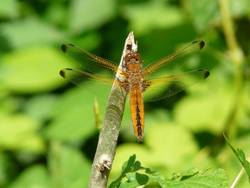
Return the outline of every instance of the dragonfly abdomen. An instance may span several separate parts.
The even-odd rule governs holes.
[[[143,98],[142,93],[139,87],[137,88],[135,88],[130,91],[130,106],[132,121],[135,135],[136,135],[139,142],[141,142],[143,138],[144,124],[144,109]]]

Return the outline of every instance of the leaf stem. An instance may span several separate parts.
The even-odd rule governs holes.
[[[127,94],[125,90],[121,87],[116,84],[117,80],[115,80],[110,93],[107,106],[103,124],[102,128],[100,132],[98,143],[94,159],[92,166],[92,169],[89,182],[89,188],[105,188],[107,184],[109,173],[111,169],[115,153],[121,122],[124,110],[125,102]],[[125,42],[125,43],[120,63],[119,69],[123,70],[124,58],[127,53],[131,50],[137,50],[137,46],[135,42],[133,32],[130,32]],[[117,71],[116,78],[121,77],[120,72],[121,71]]]

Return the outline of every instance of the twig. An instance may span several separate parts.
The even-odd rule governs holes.
[[[232,107],[229,112],[228,116],[225,122],[224,131],[228,137],[232,137],[236,132],[236,128],[232,126],[235,124],[236,119],[238,110],[239,110],[241,103],[241,97],[243,85],[242,77],[242,73],[241,66],[244,60],[244,56],[242,51],[239,46],[236,39],[234,30],[232,18],[231,18],[229,10],[229,4],[228,0],[221,0],[219,1],[220,5],[220,10],[222,18],[222,25],[224,32],[225,37],[229,50],[230,57],[232,61],[233,65],[234,63],[236,67],[235,74],[235,94]]]
[[[220,10],[222,18],[222,24],[224,32],[225,38],[229,48],[233,64],[234,63],[240,64],[242,61],[241,53],[242,55],[242,53],[239,47],[235,36],[233,24],[232,18],[231,18],[229,10],[229,4],[228,0],[220,0]]]
[[[117,86],[116,79],[113,84],[109,98],[105,116],[102,129],[101,130],[97,147],[94,159],[92,166],[91,176],[89,182],[89,188],[105,188],[107,184],[109,173],[111,169],[115,153],[122,117],[123,115],[125,102],[127,93],[122,87]],[[135,42],[133,32],[131,32],[126,39],[121,59],[119,69],[123,70],[124,58],[127,53],[131,50],[137,51],[137,45]],[[122,76],[118,70],[115,78],[122,78]]]

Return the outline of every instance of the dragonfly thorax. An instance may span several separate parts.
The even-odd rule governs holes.
[[[137,89],[141,90],[142,86],[143,79],[142,78],[142,70],[141,59],[139,53],[135,52],[129,52],[125,57],[125,65],[128,78],[127,76],[127,78],[129,86],[129,90]]]
[[[125,66],[127,66],[129,64],[141,64],[141,61],[140,54],[136,52],[130,52],[126,54],[125,59]]]
[[[127,72],[136,73],[138,73],[142,71],[141,59],[139,53],[135,52],[129,52],[125,57],[125,65]]]

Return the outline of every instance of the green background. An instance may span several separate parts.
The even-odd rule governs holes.
[[[198,53],[192,53],[177,60],[170,65],[163,68],[158,74],[165,74],[169,71],[179,72],[201,68],[209,68],[211,77],[204,81],[192,76],[185,80],[187,87],[181,92],[170,98],[164,98],[164,91],[154,90],[153,100],[145,100],[145,136],[143,144],[138,144],[133,134],[129,111],[129,107],[127,102],[122,123],[122,127],[110,181],[118,176],[124,161],[133,154],[146,166],[159,171],[166,176],[191,169],[223,168],[228,176],[230,184],[241,168],[239,163],[222,138],[222,132],[228,133],[230,139],[234,145],[243,149],[248,157],[250,150],[250,116],[249,87],[250,68],[249,64],[250,42],[250,0],[229,0],[229,10],[234,26],[234,33],[239,49],[235,53],[228,43],[228,38],[225,34],[219,0],[141,0],[137,1],[125,0],[0,0],[0,187],[17,188],[37,187],[42,188],[57,187],[64,188],[68,187],[75,188],[86,187],[98,138],[99,127],[104,116],[106,102],[111,87],[97,82],[84,81],[76,87],[64,80],[58,74],[59,70],[66,67],[74,67],[80,62],[85,69],[95,70],[98,74],[104,74],[112,78],[112,74],[101,69],[94,69],[91,63],[78,57],[72,58],[61,52],[60,47],[61,43],[73,43],[100,56],[119,63],[125,39],[130,31],[134,31],[143,61],[148,64],[169,54],[184,44],[197,39],[206,40],[206,48]],[[250,187],[245,174],[239,183],[239,187]],[[93,108],[96,101],[98,105],[99,114],[95,114]]]

